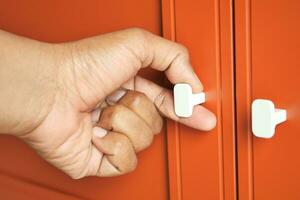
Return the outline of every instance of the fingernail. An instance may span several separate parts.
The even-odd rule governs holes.
[[[106,102],[110,105],[112,105],[119,101],[126,93],[126,90],[122,89],[118,89],[120,90],[117,90],[106,98]]]
[[[95,137],[102,138],[107,134],[107,130],[104,129],[100,127],[94,127],[93,130],[92,130]]]
[[[91,112],[91,119],[93,123],[98,122],[101,112],[101,109],[99,108],[96,109]]]

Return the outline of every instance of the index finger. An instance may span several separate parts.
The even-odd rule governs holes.
[[[149,55],[151,55],[151,62],[150,67],[160,71],[164,71],[169,81],[174,84],[179,83],[186,83],[190,84],[194,93],[202,92],[203,86],[193,69],[190,62],[189,55],[187,48],[182,45],[165,39],[161,37],[155,35],[151,33],[147,33],[146,36],[147,37],[146,42],[146,47]],[[144,67],[148,65],[145,63]]]

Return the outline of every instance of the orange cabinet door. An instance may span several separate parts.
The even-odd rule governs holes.
[[[299,90],[300,82],[300,61],[299,57],[300,53],[300,1],[296,0],[237,0],[235,5],[236,7],[236,51],[237,93],[237,116],[239,183],[239,199],[242,200],[300,200],[300,155],[300,147],[299,143],[300,139],[300,94]],[[272,100],[277,108],[283,108],[287,110],[287,121],[277,127],[274,137],[270,139],[263,139],[253,136],[251,129],[251,115],[250,110],[252,100],[262,98]]]
[[[207,96],[207,101],[204,105],[213,110],[217,116],[218,122],[217,126],[212,132],[202,132],[171,122],[168,123],[168,146],[170,182],[170,196],[172,200],[197,200],[201,199],[214,200],[228,199],[232,200],[236,199],[235,152],[234,109],[233,51],[232,32],[232,10],[231,1],[227,0],[214,1],[208,0],[163,0],[163,24],[164,36],[175,41],[183,44],[189,49],[191,60],[197,74],[200,78],[204,85],[204,90]]]
[[[170,121],[160,135],[156,136],[154,143],[149,149],[139,153],[139,165],[135,172],[121,177],[107,178],[90,177],[79,180],[73,180],[38,157],[32,150],[19,140],[6,136],[0,136],[0,199],[31,199],[35,198],[52,199],[140,199],[161,199],[182,200],[205,199],[209,200],[236,199],[236,180],[234,102],[233,31],[232,6],[230,0],[220,0],[216,1],[206,0],[147,0],[143,1],[135,0],[93,0],[89,1],[55,0],[42,1],[34,0],[0,0],[0,28],[14,33],[49,42],[59,42],[72,40],[129,27],[141,27],[172,40],[182,43],[188,47],[193,65],[204,85],[207,98],[205,105],[216,113],[218,121],[217,127],[209,133],[194,130]],[[148,78],[159,83],[164,83],[163,74],[147,70],[140,73]]]
[[[156,136],[152,147],[138,154],[139,164],[136,171],[128,175],[111,178],[102,178],[92,177],[79,180],[73,180],[38,157],[32,150],[19,140],[11,137],[1,136],[0,141],[0,199],[110,199],[115,200],[122,199],[134,199],[163,200],[168,199],[168,174],[167,170],[166,133],[165,128],[160,135]],[[45,1],[33,0],[0,0],[0,28],[18,34],[48,42],[57,42],[73,40],[129,27],[141,27],[160,35],[161,31],[161,2],[157,0],[140,1],[136,0],[92,0],[88,1],[60,0],[49,0]],[[141,73],[146,77],[161,83],[163,79],[162,74],[148,70]]]

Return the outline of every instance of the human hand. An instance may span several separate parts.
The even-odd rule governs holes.
[[[28,40],[21,42],[23,46],[29,46],[28,51],[32,52],[29,63],[35,63],[30,71],[18,76],[21,81],[12,83],[18,90],[20,100],[13,101],[10,111],[11,118],[9,123],[0,123],[0,131],[9,132],[21,138],[36,150],[46,160],[75,179],[87,176],[114,176],[130,172],[136,167],[137,161],[135,153],[144,149],[150,145],[154,134],[159,133],[163,123],[161,115],[197,129],[206,131],[215,127],[216,119],[212,113],[200,105],[194,107],[193,115],[189,118],[179,118],[174,114],[172,92],[150,81],[136,75],[141,68],[150,67],[160,71],[164,71],[171,83],[189,83],[192,87],[194,93],[203,91],[202,85],[195,74],[189,62],[188,52],[183,46],[159,37],[140,29],[128,29],[125,30],[89,38],[74,42],[59,44],[49,44]],[[35,92],[23,95],[20,84],[26,79]],[[29,97],[31,103],[27,104],[26,109],[20,110],[20,102],[27,102]],[[0,95],[0,102],[5,104],[9,102],[6,97]],[[5,76],[15,76],[14,71]],[[7,84],[8,80],[4,80],[2,84]],[[0,60],[0,67],[8,62],[3,64]],[[25,40],[21,37],[16,40]],[[11,91],[7,91],[9,97]],[[21,116],[18,112],[24,112]],[[29,74],[33,79],[28,78]]]

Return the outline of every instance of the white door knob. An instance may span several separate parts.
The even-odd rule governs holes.
[[[192,93],[192,89],[190,85],[185,83],[179,83],[174,86],[174,100],[175,114],[180,117],[189,117],[192,115],[193,109],[194,106],[205,102],[205,93],[201,92],[202,93],[194,94]]]
[[[278,124],[283,122],[286,121],[287,115],[287,114],[286,110],[282,109],[276,109],[273,102],[269,100],[261,99],[257,99],[253,101],[252,106],[252,131],[255,136],[263,138],[272,138],[275,133],[275,129]]]

